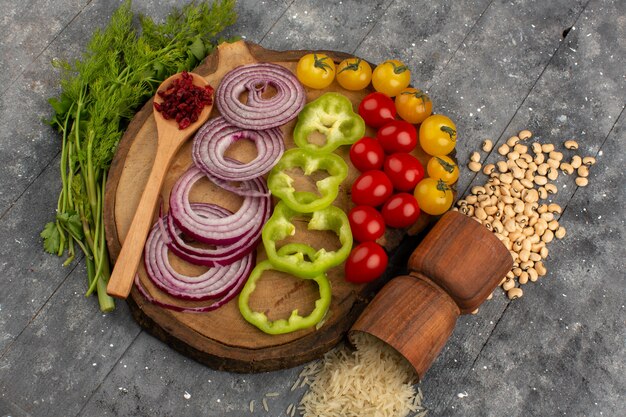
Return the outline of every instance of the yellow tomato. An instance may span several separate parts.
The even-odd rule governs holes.
[[[372,75],[372,82],[374,89],[391,97],[394,97],[409,85],[411,74],[407,66],[400,61],[396,60],[386,60],[375,68]]]
[[[432,102],[427,94],[416,88],[409,87],[402,90],[395,98],[395,102],[397,113],[401,118],[410,123],[415,124],[421,123],[432,114]]]
[[[446,212],[451,207],[453,200],[453,194],[450,187],[441,179],[426,178],[418,183],[414,191],[414,195],[421,210],[427,214],[436,215],[440,215]]]
[[[455,148],[457,136],[456,126],[448,117],[441,115],[431,115],[421,123],[419,131],[419,138],[420,144],[423,150],[430,155],[435,156],[440,156],[449,154]]]
[[[428,161],[427,168],[428,176],[434,179],[440,179],[449,184],[453,184],[458,180],[459,174],[459,169],[453,159],[447,156],[434,156]]]
[[[321,89],[325,88],[331,84],[335,77],[335,67],[334,63],[330,57],[324,54],[310,53],[301,57],[297,65],[296,74],[300,82],[306,86],[316,89]]]
[[[348,58],[340,63],[337,68],[337,73],[336,77],[339,84],[345,89],[355,91],[363,89],[368,86],[371,81],[372,75],[372,71],[370,65],[365,61],[359,58]]]

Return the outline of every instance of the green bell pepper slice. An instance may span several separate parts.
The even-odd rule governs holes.
[[[261,278],[264,271],[274,269],[274,267],[268,259],[256,265],[251,273],[246,283],[240,293],[238,301],[239,309],[244,319],[264,332],[273,335],[289,333],[314,326],[323,320],[329,309],[332,296],[330,283],[327,277],[324,273],[318,275],[312,278],[317,284],[319,289],[320,298],[315,301],[315,309],[307,316],[300,316],[297,309],[293,310],[288,319],[282,319],[270,321],[266,315],[262,312],[252,311],[249,305],[249,298],[256,288],[256,284]],[[295,248],[287,246],[287,250],[278,251],[286,255]]]
[[[365,134],[365,123],[359,114],[353,111],[353,106],[350,100],[340,93],[328,92],[304,106],[300,113],[293,133],[294,141],[299,147],[321,153],[330,153],[342,145],[353,144]],[[321,133],[326,139],[322,146],[309,142],[309,135],[315,132]]]
[[[267,182],[269,189],[273,195],[283,200],[287,206],[296,211],[303,213],[308,213],[323,209],[331,204],[336,198],[339,192],[340,183],[348,176],[348,166],[342,158],[335,154],[319,154],[300,148],[294,148],[285,152],[279,161],[270,171]],[[294,179],[285,171],[296,167],[302,169],[305,175],[309,176],[316,171],[325,171],[330,175],[316,182],[317,191],[321,195],[318,197],[312,193],[296,191],[293,185]]]
[[[282,200],[276,206],[272,215],[265,225],[262,231],[262,239],[268,259],[276,269],[304,279],[311,279],[331,268],[339,265],[345,261],[349,255],[352,248],[353,239],[348,218],[344,211],[332,205],[313,213],[300,213],[288,207]],[[312,230],[328,230],[336,233],[342,246],[336,251],[328,251],[323,248],[317,250],[308,245],[301,243],[289,243],[285,245],[286,249],[277,249],[277,242],[295,234],[296,228],[291,219],[298,216],[304,216],[309,218],[307,229]]]

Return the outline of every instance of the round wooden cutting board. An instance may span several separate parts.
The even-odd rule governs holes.
[[[134,286],[128,301],[135,319],[152,334],[183,353],[213,368],[238,372],[259,372],[291,367],[319,357],[338,343],[374,294],[384,283],[382,279],[368,285],[355,285],[345,282],[341,265],[328,271],[333,293],[331,308],[321,327],[275,336],[265,334],[245,321],[239,313],[236,298],[217,310],[202,314],[177,312],[162,308],[147,301]],[[110,170],[106,192],[104,212],[108,247],[113,260],[117,258],[155,157],[157,135],[151,100],[134,118],[122,139]],[[302,316],[309,313],[317,296],[317,287],[309,281],[295,278],[279,272],[264,275],[250,301],[253,310],[265,311],[272,320],[288,317],[291,311],[297,308]],[[294,71],[299,58],[308,51],[269,51],[256,45],[240,41],[232,44],[223,44],[194,71],[216,87],[227,72],[238,66],[258,62],[273,62]],[[192,190],[191,200],[217,203],[233,211],[238,209],[242,199],[202,179]],[[163,211],[167,211],[170,190],[175,182],[191,165],[191,140],[180,151],[173,162],[161,191]],[[424,214],[410,230],[390,230],[379,242],[392,251],[406,233],[416,234],[432,221],[432,217]],[[330,233],[310,232],[300,226],[295,238],[317,247],[337,247],[338,239]],[[324,91],[307,89],[307,102],[328,91],[336,91],[348,96],[356,107],[369,90],[351,92],[343,89],[335,82]],[[351,206],[349,188],[359,173],[350,163],[350,172],[335,203],[347,212]],[[181,304],[156,288],[149,280],[142,263],[138,272],[141,284],[152,296],[160,301]],[[255,154],[254,145],[239,141],[231,147],[227,154],[243,161],[251,160]],[[199,274],[203,270],[178,260],[171,256],[172,265],[182,273]],[[283,126],[286,149],[295,147],[291,134],[296,120]],[[337,63],[350,56],[342,53],[327,52]],[[428,156],[418,149],[414,153],[425,166]],[[344,147],[336,152],[349,162],[348,147]],[[266,258],[261,244],[257,251],[257,261]],[[215,106],[211,118],[219,115]],[[367,135],[374,136],[375,132],[368,128]]]

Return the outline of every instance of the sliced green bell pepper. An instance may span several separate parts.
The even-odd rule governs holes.
[[[249,305],[249,298],[256,288],[256,284],[261,278],[264,271],[274,269],[271,261],[267,260],[260,263],[254,268],[240,293],[238,301],[239,309],[244,319],[264,332],[272,335],[289,333],[314,326],[323,320],[329,308],[332,296],[330,284],[327,276],[323,273],[311,278],[318,284],[320,297],[315,303],[315,308],[309,315],[304,317],[299,315],[297,309],[294,309],[288,319],[282,319],[270,321],[266,315],[262,312],[252,311]],[[287,253],[295,248],[289,246],[287,251],[278,252]]]
[[[347,259],[352,248],[353,239],[348,218],[344,211],[332,205],[313,213],[302,214],[289,208],[282,200],[276,206],[272,215],[265,225],[262,232],[262,239],[268,259],[277,270],[289,273],[300,278],[311,279],[331,268],[339,265]],[[277,242],[295,234],[296,228],[292,221],[295,216],[304,216],[310,219],[307,226],[309,230],[328,230],[336,233],[342,246],[336,251],[328,251],[323,248],[317,250],[308,245],[300,243],[292,243],[285,245],[288,249],[281,250],[277,248]]]
[[[354,112],[352,102],[340,93],[328,92],[304,106],[298,116],[298,120],[293,132],[294,142],[301,148],[323,153],[330,153],[340,146],[354,143],[365,134],[365,124],[360,115]],[[323,146],[309,142],[309,135],[317,131],[326,137]]]
[[[348,175],[348,166],[342,158],[335,154],[318,154],[298,147],[285,152],[278,163],[271,170],[267,181],[268,187],[273,195],[283,200],[287,206],[296,211],[303,213],[308,213],[323,209],[331,204],[337,197],[341,183]],[[296,191],[293,185],[294,180],[286,171],[292,168],[301,168],[307,177],[316,171],[325,171],[330,175],[325,178],[316,182],[319,197],[312,193]]]

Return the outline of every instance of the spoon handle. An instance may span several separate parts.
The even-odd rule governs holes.
[[[159,146],[151,172],[127,234],[123,241],[123,244],[107,286],[107,293],[113,297],[125,298],[129,295],[138,266],[142,255],[145,242],[150,229],[158,197],[171,160],[178,147],[173,146],[165,147]]]

